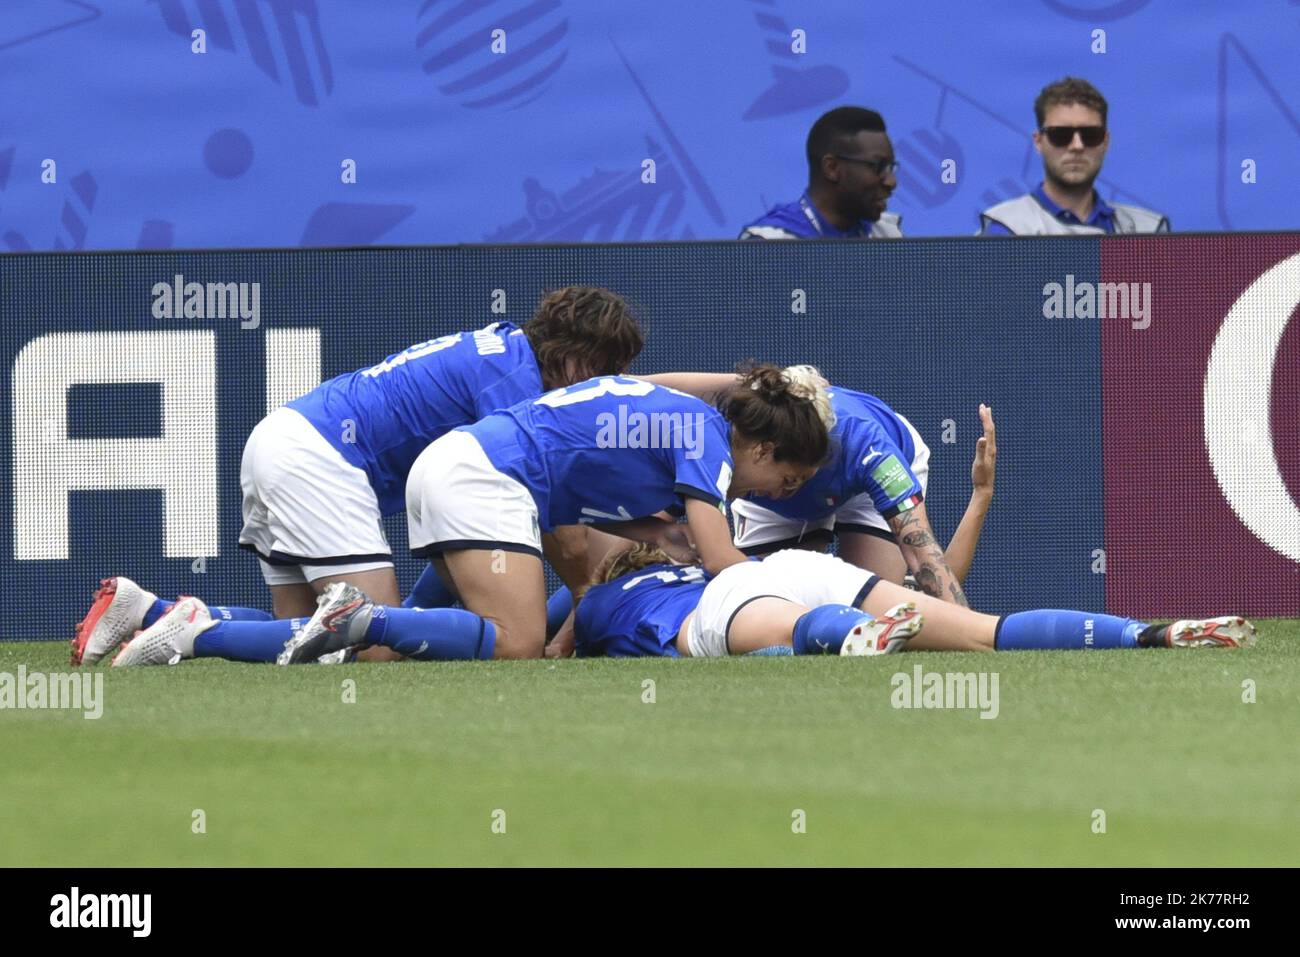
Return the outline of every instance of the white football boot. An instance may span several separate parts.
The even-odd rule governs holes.
[[[1166,647],[1173,648],[1211,647],[1238,648],[1252,647],[1256,643],[1257,635],[1255,626],[1245,618],[1238,616],[1224,616],[1203,620],[1179,620],[1168,626],[1165,638]]]
[[[104,579],[95,594],[90,609],[80,623],[76,625],[71,643],[71,662],[73,666],[94,665],[129,639],[142,627],[144,616],[158,597],[123,575]]]
[[[908,641],[921,631],[924,616],[916,609],[915,603],[907,602],[891,608],[881,616],[874,618],[865,614],[850,631],[841,646],[840,655],[845,656],[871,656],[901,652]]]
[[[142,631],[124,645],[112,662],[113,668],[143,665],[162,665],[175,664],[194,655],[194,643],[197,636],[215,624],[207,607],[201,600],[193,597],[183,597],[149,628]]]

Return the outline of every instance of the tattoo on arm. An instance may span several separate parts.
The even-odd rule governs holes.
[[[964,606],[968,606],[968,602],[960,585],[943,563],[941,553],[924,556],[920,562],[920,567],[914,573],[918,584],[926,594]]]
[[[900,540],[904,544],[916,549],[927,549],[937,543],[933,536],[929,532],[921,531],[917,531],[904,534]]]
[[[949,567],[943,552],[928,525],[916,513],[909,512],[898,515],[895,530],[896,536],[912,569],[918,585],[926,594],[964,606],[968,606],[968,601],[959,583]]]
[[[909,511],[897,515],[897,527],[895,533],[901,543],[919,549],[938,544],[927,524],[923,522],[915,512]]]
[[[932,596],[941,595],[941,591],[939,587],[937,576],[933,568],[927,564],[923,564],[914,574],[916,581],[918,585],[924,593]]]

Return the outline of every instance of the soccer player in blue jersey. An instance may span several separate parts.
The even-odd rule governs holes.
[[[345,579],[393,604],[400,602],[389,549],[378,519],[404,510],[406,478],[417,457],[434,440],[485,415],[591,376],[624,371],[641,349],[643,338],[624,301],[604,289],[569,287],[544,298],[533,318],[520,329],[503,322],[473,333],[459,333],[417,345],[374,366],[335,378],[268,416],[250,435],[242,465],[245,522],[240,545],[257,553],[273,596],[277,617],[313,614],[318,591],[333,581]]]
[[[749,555],[764,555],[793,546],[826,548],[834,535],[842,558],[899,583],[910,570],[922,592],[966,605],[961,585],[968,568],[954,569],[933,535],[924,506],[930,450],[910,422],[877,397],[838,387],[829,392],[836,417],[832,457],[796,495],[780,502],[755,496],[734,506],[736,545]],[[987,444],[992,440],[992,412],[982,405]],[[983,513],[967,511],[982,523]]]
[[[752,653],[835,654],[852,655],[889,653],[906,649],[984,651],[1138,648],[1248,647],[1256,641],[1255,627],[1239,615],[1158,625],[1117,616],[1067,610],[1036,610],[995,617],[910,591],[830,555],[795,549],[776,552],[761,561],[732,566],[712,577],[699,568],[672,564],[664,553],[638,545],[611,555],[576,610],[576,649],[579,656],[717,657]]]
[[[967,603],[962,587],[991,500],[996,456],[996,438],[991,409],[980,406],[984,435],[978,440],[972,478],[974,486],[971,502],[950,545],[954,561],[936,541],[923,505],[928,473],[929,448],[908,421],[877,397],[832,386],[828,391],[834,416],[830,457],[814,476],[793,495],[778,500],[755,494],[733,504],[736,546],[749,555],[764,555],[790,547],[825,550],[836,537],[840,556],[854,565],[869,569],[889,581],[901,583],[910,570],[922,592],[961,604]],[[725,374],[679,373],[656,376],[656,380],[704,397],[731,386],[735,377]],[[812,367],[790,367],[807,370],[807,374],[818,375]]]
[[[623,372],[641,350],[643,336],[625,301],[601,288],[568,287],[546,295],[522,329],[504,322],[423,342],[368,368],[341,375],[271,413],[251,432],[240,464],[244,524],[239,544],[258,555],[277,619],[309,618],[316,610],[316,595],[333,581],[350,581],[385,604],[399,605],[400,595],[380,518],[403,510],[406,478],[417,456],[434,440],[489,413],[595,375]],[[106,579],[73,637],[72,664],[92,664],[168,612],[172,606],[124,577]],[[257,610],[227,609],[214,620],[268,618]]]
[[[488,416],[439,439],[418,456],[407,483],[407,514],[413,553],[431,558],[466,609],[396,610],[371,604],[357,588],[331,588],[311,622],[287,644],[281,663],[306,662],[365,641],[403,650],[406,636],[420,633],[425,655],[438,656],[441,646],[473,647],[476,655],[504,658],[540,658],[545,643],[546,603],[542,564],[543,534],[563,526],[591,525],[621,537],[659,545],[680,558],[694,554],[711,574],[747,559],[732,543],[724,503],[742,494],[759,493],[774,499],[790,495],[816,471],[828,452],[829,403],[822,383],[801,372],[761,365],[749,371],[713,407],[695,397],[639,379],[614,375],[580,383]],[[586,561],[547,552],[552,564],[569,586],[582,590],[590,579]],[[678,508],[685,513],[686,529],[662,516]],[[411,626],[396,647],[395,634]]]

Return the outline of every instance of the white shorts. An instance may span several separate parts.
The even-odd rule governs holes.
[[[729,654],[728,632],[735,615],[748,603],[760,597],[777,597],[812,608],[827,604],[840,604],[858,607],[879,579],[873,574],[828,554],[798,549],[786,549],[772,554],[760,561],[750,561],[728,567],[711,580],[705,588],[688,627],[687,636],[689,655],[699,657],[721,657]]]
[[[516,551],[542,556],[537,506],[527,487],[496,469],[473,434],[454,430],[434,441],[418,456],[407,478],[406,495],[409,542],[413,555],[426,558],[451,550],[476,549]]]
[[[877,510],[869,494],[862,493],[846,500],[831,515],[812,521],[788,518],[760,505],[739,498],[731,505],[734,518],[734,543],[739,550],[750,552],[761,552],[798,545],[811,536],[820,536],[828,542],[832,534],[842,532],[860,532],[894,541],[888,522]],[[900,415],[899,419],[912,435],[915,451],[911,466],[924,495],[927,487],[930,450],[910,422]]]
[[[239,538],[240,546],[258,554],[267,585],[303,583],[332,575],[347,574],[392,566],[391,550],[383,530],[377,498],[364,471],[351,464],[297,411],[284,406],[268,414],[253,430],[244,447],[240,476],[244,525]]]

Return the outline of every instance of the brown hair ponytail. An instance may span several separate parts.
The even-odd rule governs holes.
[[[738,369],[743,379],[736,388],[720,397],[718,408],[744,440],[757,443],[773,443],[776,461],[791,461],[806,465],[818,465],[826,458],[829,448],[829,430],[835,421],[824,379],[812,366],[792,366],[784,370],[772,364],[756,364]]]

